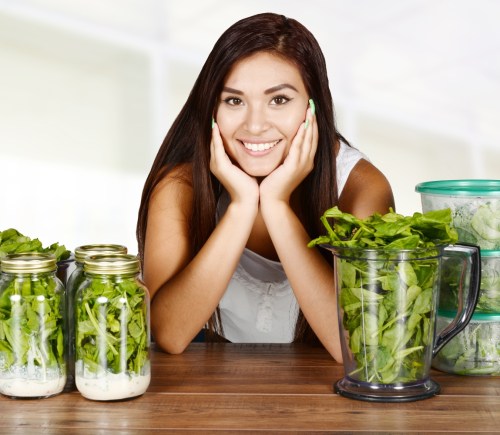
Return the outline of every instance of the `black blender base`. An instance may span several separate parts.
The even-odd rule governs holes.
[[[334,389],[335,393],[348,398],[359,400],[377,402],[407,402],[420,400],[432,397],[440,393],[440,385],[436,382],[430,379],[419,383],[399,385],[375,384],[357,382],[347,377],[335,382]]]

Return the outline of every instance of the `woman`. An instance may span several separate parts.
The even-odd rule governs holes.
[[[314,36],[298,22],[280,15],[264,13],[241,20],[230,27],[215,44],[184,106],[169,131],[158,153],[144,187],[137,229],[140,256],[143,263],[143,278],[152,296],[151,319],[153,335],[157,344],[169,353],[181,353],[202,328],[208,327],[212,339],[220,338],[233,342],[265,342],[320,341],[336,360],[341,361],[334,284],[330,254],[306,247],[309,240],[325,232],[319,219],[325,210],[336,204],[343,210],[362,218],[376,212],[384,213],[394,206],[392,191],[385,177],[358,151],[350,146],[336,129],[324,57]]]

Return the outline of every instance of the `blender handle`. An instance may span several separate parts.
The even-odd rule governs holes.
[[[481,259],[479,246],[465,243],[460,243],[443,248],[447,251],[451,253],[466,257],[470,257],[470,281],[465,308],[458,312],[453,320],[436,338],[432,353],[433,357],[455,336],[465,328],[469,322],[475,310],[479,297],[481,277]],[[462,299],[462,294],[459,298]]]

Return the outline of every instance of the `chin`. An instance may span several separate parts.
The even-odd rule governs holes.
[[[275,167],[271,168],[250,168],[244,169],[245,172],[252,177],[261,178],[267,177],[268,175],[274,171]]]
[[[256,162],[252,162],[245,164],[240,165],[240,167],[244,172],[253,177],[261,178],[266,177],[274,171],[282,162],[266,162],[262,161]]]

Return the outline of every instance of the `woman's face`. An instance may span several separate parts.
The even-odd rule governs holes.
[[[251,176],[264,177],[268,175],[282,163],[287,155],[293,139],[305,118],[309,97],[300,73],[295,65],[273,54],[261,52],[237,62],[227,76],[216,112],[216,119],[224,144],[226,152],[235,164]]]

